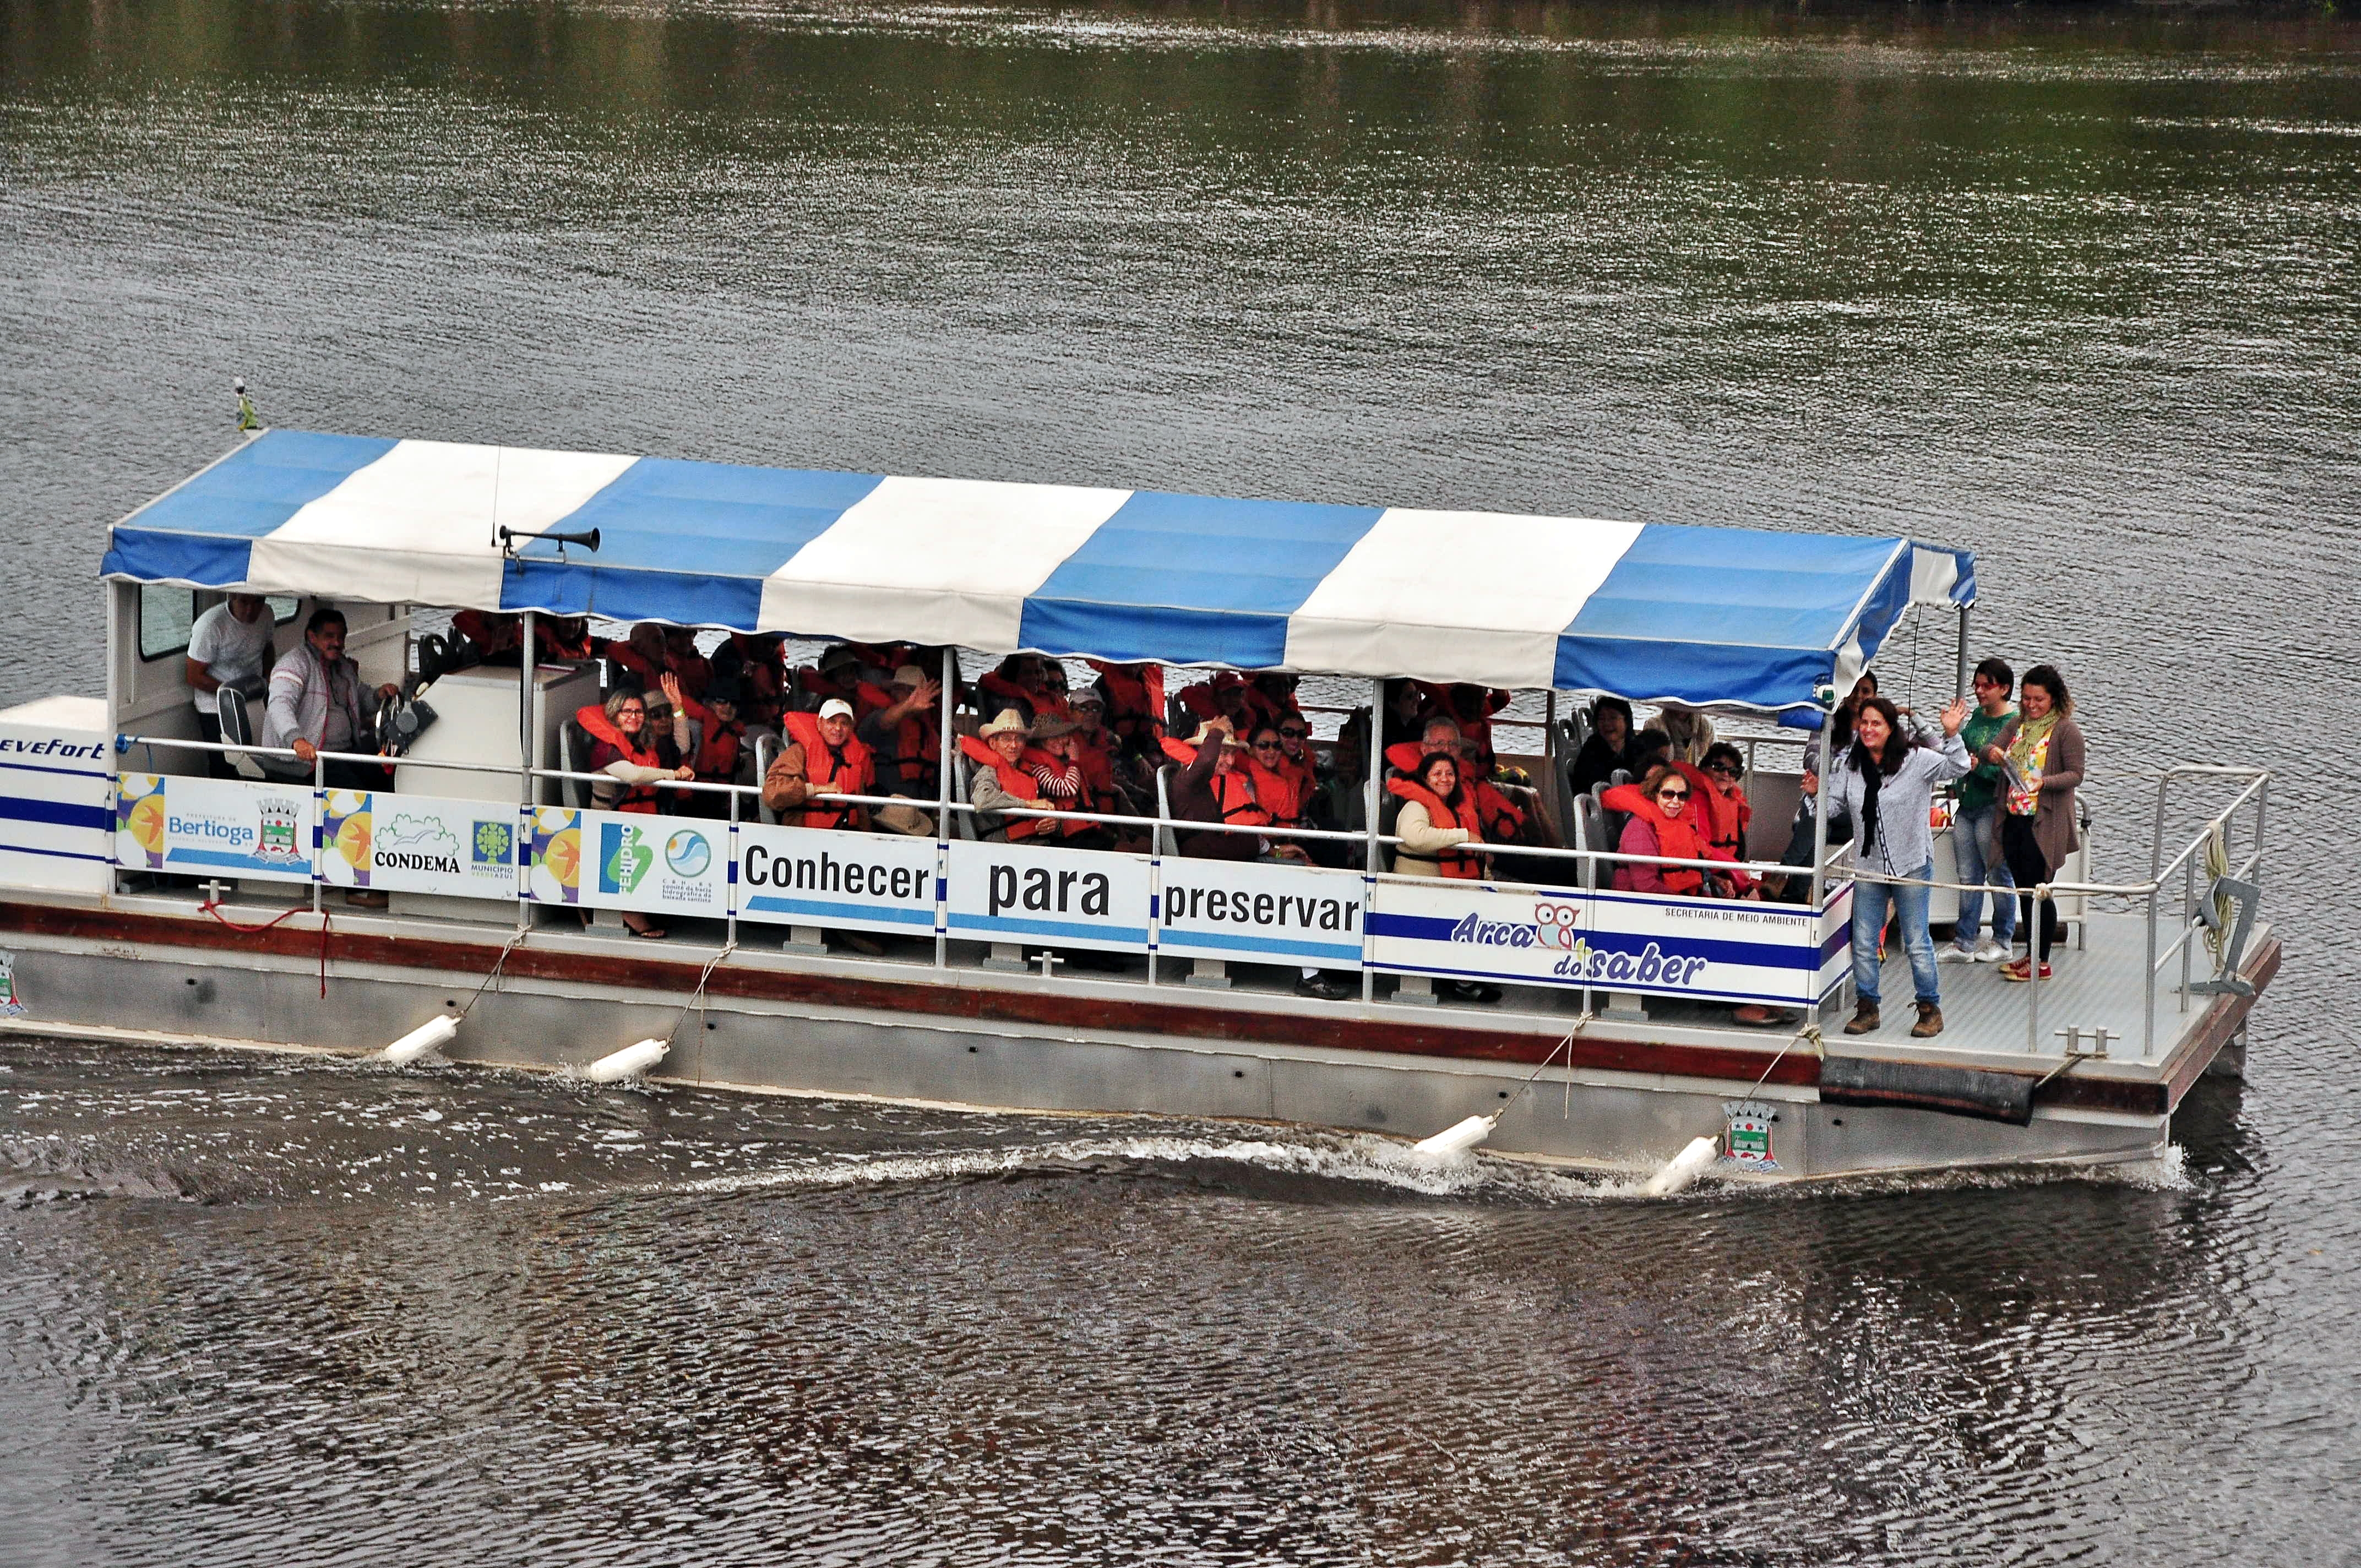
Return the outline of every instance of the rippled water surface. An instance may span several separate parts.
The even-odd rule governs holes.
[[[2148,784],[2169,759],[2259,759],[2277,768],[2274,903],[2290,965],[2257,1018],[2251,1083],[2202,1085],[2180,1117],[2170,1179],[1985,1179],[1663,1202],[1491,1165],[1438,1179],[1376,1139],[576,1088],[536,1078],[21,1040],[0,1050],[0,1563],[2328,1563],[2352,1560],[2361,1475],[2361,1195],[2352,1149],[2355,879],[2315,860],[2356,819],[2355,499],[2361,495],[2361,26],[2330,9],[1104,5],[0,3],[0,536],[11,554],[0,699],[100,687],[94,568],[104,524],[224,449],[233,374],[281,424],[789,464],[1640,518],[1916,532],[1979,551],[1978,648],[2065,666],[2092,740],[2101,870],[2138,871]],[[1934,637],[1894,648],[1888,671],[1940,669]]]

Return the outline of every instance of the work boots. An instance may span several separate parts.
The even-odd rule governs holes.
[[[1916,1004],[1917,1018],[1909,1034],[1916,1038],[1930,1038],[1939,1035],[1943,1029],[1943,1019],[1938,1004],[1921,1002]]]
[[[1855,1014],[1843,1027],[1843,1033],[1850,1036],[1864,1035],[1878,1030],[1881,1022],[1879,1007],[1875,1002],[1862,1001],[1858,1003]]]

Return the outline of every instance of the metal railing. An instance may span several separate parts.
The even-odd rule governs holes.
[[[1851,881],[1916,885],[2003,897],[2031,896],[2036,927],[2028,931],[2027,1052],[2038,1056],[2044,986],[2037,959],[2040,905],[2065,897],[2116,899],[2145,906],[2146,948],[2141,1059],[2153,1058],[2156,1045],[2157,979],[2177,958],[2182,970],[2177,990],[2184,1014],[2193,992],[2194,945],[2213,928],[2213,879],[2199,888],[2198,860],[2218,834],[2233,842],[2226,876],[2259,889],[2269,777],[2264,769],[2193,764],[2169,769],[2159,779],[2150,841],[2150,875],[2139,883],[2049,882],[2032,888],[1899,878],[1849,863],[1851,845],[1829,845],[1819,872],[1827,888],[1818,912],[1833,908]],[[901,806],[982,817],[1079,822],[1148,832],[1151,847],[1164,835],[1240,834],[1270,839],[1399,848],[1401,839],[1377,831],[1375,817],[1363,831],[1202,821],[1173,816],[1160,799],[1158,816],[1018,806],[985,807],[947,797],[947,789],[933,799],[902,795],[818,794],[803,804],[870,807]],[[1504,843],[1485,845],[1479,853],[1569,864],[1578,880],[1564,886],[1485,878],[1488,886],[1509,892],[1562,892],[1596,883],[1599,867],[1633,866],[1809,879],[1815,868],[1781,862],[1681,859],[1583,847]],[[2164,857],[2167,814],[2172,784],[2203,777],[2240,782],[2228,804],[2206,818],[2169,861]],[[376,768],[413,767],[478,774],[510,773],[500,764],[316,751],[311,762],[313,789],[324,792],[326,767],[335,762]],[[302,761],[291,749],[162,737],[123,736],[117,752],[134,746]],[[672,779],[653,782],[654,790],[728,797],[730,827],[762,817],[748,815],[748,796],[759,806],[761,786]],[[530,781],[631,787],[609,773],[535,767],[515,771]],[[2250,849],[2238,860],[2233,828],[2251,806]],[[2166,941],[2164,898],[2177,888],[2176,931]],[[1368,881],[1408,882],[1426,880],[1369,869],[1362,873]],[[532,901],[520,899],[519,928],[530,923]],[[320,907],[322,883],[315,872],[312,887],[313,908]],[[732,904],[726,939],[735,944],[737,914]],[[938,931],[938,967],[945,963],[945,937]],[[938,837],[948,838],[948,821],[938,824]]]

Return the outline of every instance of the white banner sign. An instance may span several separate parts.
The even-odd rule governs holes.
[[[1386,970],[1517,983],[1566,986],[1744,1003],[1800,1003],[1817,999],[1823,971],[1820,934],[1834,916],[1781,904],[1609,893],[1501,891],[1481,883],[1422,879],[1380,882],[1368,920],[1372,967]]]
[[[1362,966],[1363,911],[1366,880],[1359,872],[1282,865],[1166,858],[1160,861],[1161,893],[1159,947],[1161,951],[1242,961],[1264,961],[1358,970]]]
[[[115,863],[132,869],[225,875],[242,880],[311,882],[315,804],[310,785],[126,773],[120,775],[115,806]]]
[[[543,806],[533,813],[527,877],[528,894],[536,900],[642,913],[724,918],[728,915],[728,826],[709,819]]]
[[[739,834],[739,895],[741,918],[914,936],[931,936],[935,926],[939,851],[935,840],[897,834],[841,832],[742,823]]]
[[[1004,942],[1037,941],[1059,946],[1144,952],[1147,948],[1151,863],[1145,856],[954,839],[948,846],[949,930],[953,937]]]
[[[109,736],[94,729],[11,723],[0,725],[0,885],[102,894],[113,886],[115,809]]]
[[[496,803],[379,792],[327,791],[322,814],[320,866],[323,880],[330,884],[463,897],[514,899],[517,887],[516,851],[519,821],[515,807]]]
[[[1370,967],[1383,970],[1502,980],[1521,983],[1567,983],[1560,970],[1580,948],[1591,916],[1587,894],[1576,892],[1502,891],[1478,882],[1420,879],[1379,881],[1368,917]]]

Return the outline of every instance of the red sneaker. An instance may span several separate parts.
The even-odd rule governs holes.
[[[2018,982],[2028,982],[2032,980],[2031,968],[2032,960],[2028,958],[2002,964],[1998,969],[2003,980]],[[2039,979],[2046,981],[2052,978],[2052,967],[2044,961],[2039,967]]]

